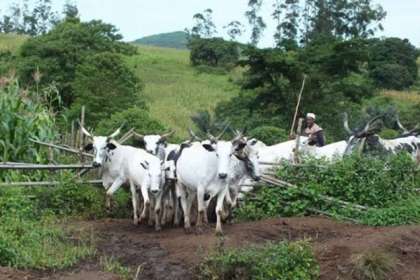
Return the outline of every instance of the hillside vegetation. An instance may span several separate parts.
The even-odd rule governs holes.
[[[186,49],[187,47],[187,39],[186,35],[188,35],[183,31],[176,31],[174,32],[164,33],[152,35],[150,36],[146,36],[134,41],[134,43],[138,44],[154,46],[161,47],[173,48],[182,49]]]
[[[2,34],[4,33],[0,34],[0,51],[12,51],[14,52],[18,50],[18,49],[26,39],[27,37],[22,35],[6,34]]]
[[[233,83],[229,82],[229,75],[208,73],[199,72],[189,65],[189,51],[145,46],[140,46],[138,55],[129,58],[129,63],[144,83],[145,88],[143,92],[147,99],[150,109],[151,115],[162,122],[168,127],[176,130],[178,136],[183,137],[187,136],[187,130],[192,124],[190,117],[198,111],[205,110],[213,111],[217,103],[237,95],[238,89]]]

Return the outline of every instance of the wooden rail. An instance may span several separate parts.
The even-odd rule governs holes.
[[[75,154],[80,155],[80,151],[72,148],[66,147],[63,146],[50,143],[48,143],[33,139],[28,139],[32,142],[35,143],[49,147],[54,148],[68,152]],[[83,152],[82,151],[83,156],[85,156],[93,158],[94,156],[95,155]]]
[[[15,182],[5,183],[7,182],[0,183],[0,187],[8,187],[23,186],[27,187],[42,186],[56,186],[62,184],[62,182],[56,181],[50,181],[52,182],[46,181],[42,181],[40,182]],[[77,180],[79,181],[75,181],[75,183],[80,184],[102,184],[102,181],[100,180],[85,180],[87,181]]]
[[[74,164],[60,165],[46,164],[48,165],[39,164],[17,163],[0,163],[0,170],[51,170],[51,171],[55,170],[76,169],[92,169],[95,168],[91,165]]]

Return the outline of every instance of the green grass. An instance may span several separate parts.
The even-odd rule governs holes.
[[[28,37],[20,35],[12,34],[6,34],[0,33],[0,51],[9,51],[16,52],[23,43],[27,38]]]
[[[129,63],[143,82],[145,87],[144,92],[148,102],[152,116],[160,121],[168,127],[176,130],[177,137],[187,137],[187,130],[192,124],[190,117],[198,111],[203,110],[213,111],[217,103],[223,100],[227,100],[238,94],[238,89],[233,83],[229,82],[230,75],[207,73],[200,73],[189,65],[189,51],[165,48],[143,46],[139,46],[139,54],[129,58]]]

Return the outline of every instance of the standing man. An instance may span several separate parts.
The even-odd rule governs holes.
[[[325,145],[325,139],[323,131],[323,129],[315,123],[316,117],[317,116],[313,113],[307,113],[306,118],[306,127],[304,131],[304,135],[308,137],[309,137],[309,139],[308,144],[312,146],[315,145],[318,147],[321,147]]]

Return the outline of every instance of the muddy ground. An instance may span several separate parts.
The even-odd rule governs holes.
[[[224,242],[225,246],[236,247],[273,241],[311,239],[314,247],[315,253],[321,267],[321,279],[329,280],[342,279],[351,279],[352,261],[355,255],[371,250],[381,250],[394,255],[398,260],[398,266],[388,279],[402,279],[407,280],[420,279],[420,226],[410,226],[377,228],[348,224],[317,217],[304,217],[302,218],[290,218],[272,219],[261,221],[228,225],[224,226],[225,235]],[[201,234],[192,234],[186,235],[182,228],[169,228],[157,233],[145,225],[137,226],[132,225],[130,220],[103,220],[88,222],[79,222],[72,226],[96,232],[98,254],[94,259],[88,260],[66,271],[51,272],[18,271],[0,267],[0,279],[61,279],[68,280],[91,279],[110,280],[119,279],[117,275],[101,271],[99,263],[99,256],[112,256],[119,260],[122,264],[129,267],[134,271],[141,265],[141,272],[139,279],[193,279],[193,270],[195,266],[206,253],[214,249],[220,241],[213,233],[213,228],[208,228]]]

